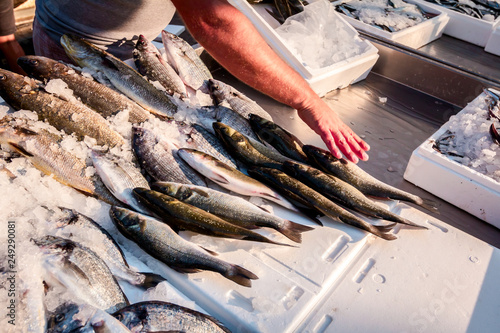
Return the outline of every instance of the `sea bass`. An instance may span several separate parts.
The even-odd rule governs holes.
[[[124,95],[94,80],[83,75],[78,71],[62,63],[46,57],[38,56],[25,56],[18,58],[17,62],[30,76],[42,81],[48,81],[52,79],[60,79],[64,81],[73,92],[73,94],[88,106],[95,110],[105,118],[125,110],[129,111],[129,121],[133,123],[140,123],[152,118],[152,114],[144,109]]]
[[[183,273],[193,273],[202,270],[208,270],[216,272],[238,284],[248,287],[251,287],[251,280],[259,279],[256,275],[245,269],[239,266],[228,263],[217,258],[200,247],[184,239],[177,234],[166,224],[148,216],[137,213],[127,209],[115,207],[111,207],[110,211],[110,215],[117,228],[122,234],[136,243],[145,251],[155,258],[161,261],[171,268]]]
[[[173,101],[170,96],[159,90],[135,70],[119,59],[79,37],[67,35],[61,36],[61,44],[70,58],[81,67],[87,67],[103,73],[110,82],[120,91],[150,112],[161,116],[172,117],[177,111],[177,106]]]
[[[81,141],[85,135],[96,139],[98,145],[107,145],[111,147],[123,144],[124,140],[122,136],[110,128],[109,123],[99,114],[81,103],[77,104],[69,102],[41,90],[32,83],[27,83],[31,79],[15,73],[0,69],[0,96],[10,105],[17,110],[30,110],[36,112],[41,120],[46,120],[53,126],[59,130],[63,130],[69,134],[74,133]]]

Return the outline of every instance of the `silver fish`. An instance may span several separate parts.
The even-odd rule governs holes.
[[[236,162],[233,158],[227,151],[218,139],[210,132],[203,127],[197,124],[192,124],[192,130],[189,135],[192,141],[192,147],[200,151],[202,151],[213,156],[224,163],[232,167],[236,168]]]

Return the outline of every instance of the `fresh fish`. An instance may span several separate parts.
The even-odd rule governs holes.
[[[284,188],[302,198],[311,204],[327,216],[334,220],[348,224],[371,233],[386,240],[390,240],[397,239],[395,235],[383,232],[388,228],[384,226],[375,226],[370,224],[354,215],[343,208],[337,205],[319,193],[281,171],[276,169],[257,167],[253,167],[248,170],[249,174],[272,186],[278,190]]]
[[[200,247],[184,239],[173,231],[168,225],[153,218],[130,210],[113,206],[110,210],[110,215],[118,230],[125,236],[133,241],[145,251],[155,258],[161,261],[171,268],[184,273],[193,273],[202,270],[208,270],[216,272],[238,284],[248,287],[251,287],[251,281],[259,278],[249,271],[239,266],[228,263],[217,258]]]
[[[284,207],[294,211],[299,211],[289,201],[273,190],[256,180],[246,175],[234,168],[232,168],[209,155],[193,149],[185,149],[183,148],[178,150],[178,155],[193,168],[217,184],[229,190],[242,195],[249,196],[256,196],[261,197],[279,204]]]
[[[113,316],[103,311],[88,304],[78,304],[71,302],[65,302],[57,307],[54,311],[48,313],[48,318],[47,333],[90,333],[94,332],[105,333],[129,333],[131,332],[126,326]]]
[[[109,123],[100,115],[96,112],[82,104],[75,104],[38,89],[33,83],[26,83],[31,79],[15,73],[0,69],[0,96],[16,110],[30,110],[35,111],[38,115],[40,120],[46,120],[52,125],[59,130],[63,130],[69,134],[74,133],[81,141],[86,135],[96,139],[98,145],[107,145],[111,147],[118,145],[123,144],[124,140],[122,136],[110,128]]]
[[[290,245],[275,242],[259,234],[242,227],[232,224],[222,219],[215,215],[204,210],[183,202],[171,196],[155,191],[142,188],[135,188],[134,193],[139,199],[142,202],[166,223],[175,229],[193,231],[198,233],[217,237],[230,238],[289,246]]]
[[[235,168],[237,167],[236,162],[231,155],[227,151],[222,143],[212,133],[207,130],[202,126],[197,124],[192,124],[192,129],[189,135],[193,148],[211,155],[222,162],[230,166]]]
[[[71,209],[61,208],[62,215],[56,218],[55,222],[58,227],[63,229],[69,226],[75,226],[81,233],[72,232],[71,239],[81,243],[87,242],[90,237],[101,243],[91,248],[107,265],[114,276],[131,284],[142,287],[146,289],[152,287],[165,280],[164,278],[156,274],[138,272],[130,268],[120,247],[108,232],[98,224],[90,218]]]
[[[247,140],[245,136],[226,125],[219,122],[214,122],[213,127],[217,136],[224,144],[227,150],[238,160],[249,166],[253,165],[281,169],[282,163],[273,160],[262,154]]]
[[[135,154],[141,166],[157,181],[173,181],[181,183],[206,186],[205,181],[183,160],[178,157],[174,147],[168,142],[157,137],[152,131],[141,127],[133,126],[132,130],[133,134],[132,141],[132,146]]]
[[[140,34],[133,53],[134,62],[140,73],[148,78],[151,82],[158,81],[166,90],[171,95],[178,93],[182,99],[187,96],[185,85],[179,76],[169,63],[165,61],[154,44],[148,41],[143,35]]]
[[[303,183],[322,194],[331,200],[335,202],[357,211],[366,215],[412,226],[426,228],[426,227],[418,225],[388,210],[381,207],[370,200],[361,192],[358,189],[336,177],[309,166],[295,162],[288,161],[283,164],[284,170],[287,174]]]
[[[212,115],[214,120],[225,124],[233,128],[246,136],[254,139],[258,141],[259,139],[251,127],[247,119],[238,113],[231,109],[221,105],[216,106],[206,106],[201,109]],[[210,126],[207,126],[207,129],[213,132],[213,128],[210,122]]]
[[[438,212],[434,201],[428,199],[424,199],[384,183],[370,175],[355,164],[343,159],[338,159],[326,150],[306,144],[303,148],[310,160],[315,162],[321,169],[341,179],[355,187],[366,195],[372,196],[377,198],[381,198],[399,200],[410,202],[434,212]]]
[[[238,113],[246,119],[249,119],[249,114],[255,114],[272,121],[272,117],[254,101],[249,98],[229,85],[217,80],[209,79],[203,88],[208,90],[216,106],[224,101],[227,101],[233,110]]]
[[[186,185],[170,182],[157,182],[152,185],[152,189],[171,196],[183,202],[197,207],[220,217],[225,220],[248,229],[254,229],[260,227],[267,227],[275,229],[293,241],[301,244],[301,233],[305,231],[312,230],[313,228],[296,223],[290,221],[264,211],[257,206],[242,198],[205,187],[190,185]]]
[[[249,117],[250,124],[255,132],[262,140],[267,142],[282,154],[292,159],[305,163],[309,163],[307,156],[302,150],[303,143],[294,135],[278,125],[255,114],[251,114]]]
[[[92,161],[97,173],[111,193],[119,200],[138,211],[143,213],[147,213],[147,211],[135,198],[132,194],[133,187],[144,187],[149,188],[148,182],[141,173],[139,169],[135,167],[132,163],[122,160],[109,154],[104,154],[94,150],[91,153]]]
[[[42,81],[48,81],[52,79],[60,79],[64,81],[73,92],[73,94],[88,106],[95,110],[105,118],[125,110],[129,111],[129,121],[133,123],[141,123],[152,117],[150,113],[128,98],[124,95],[92,79],[84,76],[78,71],[62,63],[46,57],[29,55],[18,58],[17,62],[30,76]]]
[[[150,112],[161,116],[172,117],[177,111],[177,106],[171,99],[171,97],[159,90],[136,71],[119,59],[79,37],[67,35],[61,36],[61,44],[70,58],[81,67],[87,67],[103,73],[110,82],[121,92]]]
[[[116,318],[133,332],[181,332],[204,333],[229,333],[231,332],[216,319],[212,317],[185,307],[180,306],[172,303],[157,301],[149,301],[147,302],[141,302],[133,304],[122,309],[112,315]]]
[[[87,303],[105,311],[112,313],[120,309],[128,304],[128,300],[115,279],[105,262],[92,251],[84,246],[67,239],[53,236],[48,236],[33,241],[39,246],[42,251],[44,262],[43,264],[50,277],[55,278],[55,281],[65,286],[68,290]],[[46,279],[50,285],[51,281]]]
[[[59,143],[59,137],[44,130],[38,132],[32,131],[30,123],[26,120],[12,118],[7,116],[0,120],[0,143],[6,143],[13,149],[25,157],[38,169],[47,175],[52,175],[56,180],[65,185],[70,186],[81,192],[98,198],[109,203],[118,203],[102,184],[98,178],[86,176],[86,164],[81,160],[72,154],[63,149]]]
[[[161,34],[163,43],[167,56],[168,61],[176,71],[187,86],[188,86],[195,90],[201,89],[205,81],[211,79],[212,76],[209,70],[192,47],[183,39],[173,34],[163,30]]]

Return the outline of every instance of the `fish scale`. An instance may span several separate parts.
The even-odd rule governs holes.
[[[192,127],[193,129],[189,135],[193,139],[193,143],[196,149],[204,152],[211,155],[216,158],[232,167],[236,168],[236,161],[232,157],[226,150],[219,140],[211,133],[201,126],[197,124],[193,124]]]

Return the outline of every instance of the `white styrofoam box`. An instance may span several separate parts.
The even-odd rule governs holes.
[[[366,78],[371,69],[378,59],[378,49],[366,40],[361,41],[367,45],[365,53],[359,55],[320,69],[312,69],[304,65],[289,49],[284,41],[277,33],[274,29],[279,26],[276,20],[266,12],[265,8],[271,8],[267,5],[251,5],[245,0],[229,0],[230,3],[244,14],[252,23],[274,51],[289,65],[293,68],[308,82],[311,87],[319,96],[323,96],[328,92],[337,89],[342,88]],[[358,33],[338,14],[339,19],[343,21],[347,28],[352,31],[353,39],[359,39]]]
[[[497,24],[496,28],[495,29],[491,34],[485,47],[485,51],[500,56],[500,24]]]
[[[437,15],[418,24],[392,33],[375,27],[353,18],[344,15],[347,22],[358,29],[400,44],[417,49],[422,46],[427,44],[441,36],[449,20],[449,18],[447,14],[440,10],[429,6],[424,3],[418,3],[418,6],[426,12]],[[342,3],[348,3],[348,1],[340,0],[338,1],[332,2],[332,5],[338,5]],[[411,0],[404,0],[408,3],[415,4],[415,1]]]
[[[483,47],[485,46],[493,30],[500,25],[500,18],[497,18],[494,22],[490,22],[480,19],[475,18],[469,15],[463,14],[459,12],[451,10],[439,5],[422,0],[413,0],[415,3],[424,4],[440,10],[446,13],[449,17],[449,21],[445,28],[444,33],[445,34],[470,43]]]
[[[500,228],[500,183],[491,178],[457,162],[434,150],[432,146],[435,140],[448,130],[448,123],[446,123],[435,133],[427,140],[414,150],[407,166],[404,176],[405,179],[479,218],[499,228]],[[479,98],[484,98],[484,93],[475,99],[472,103]],[[468,111],[466,106],[461,112]]]

